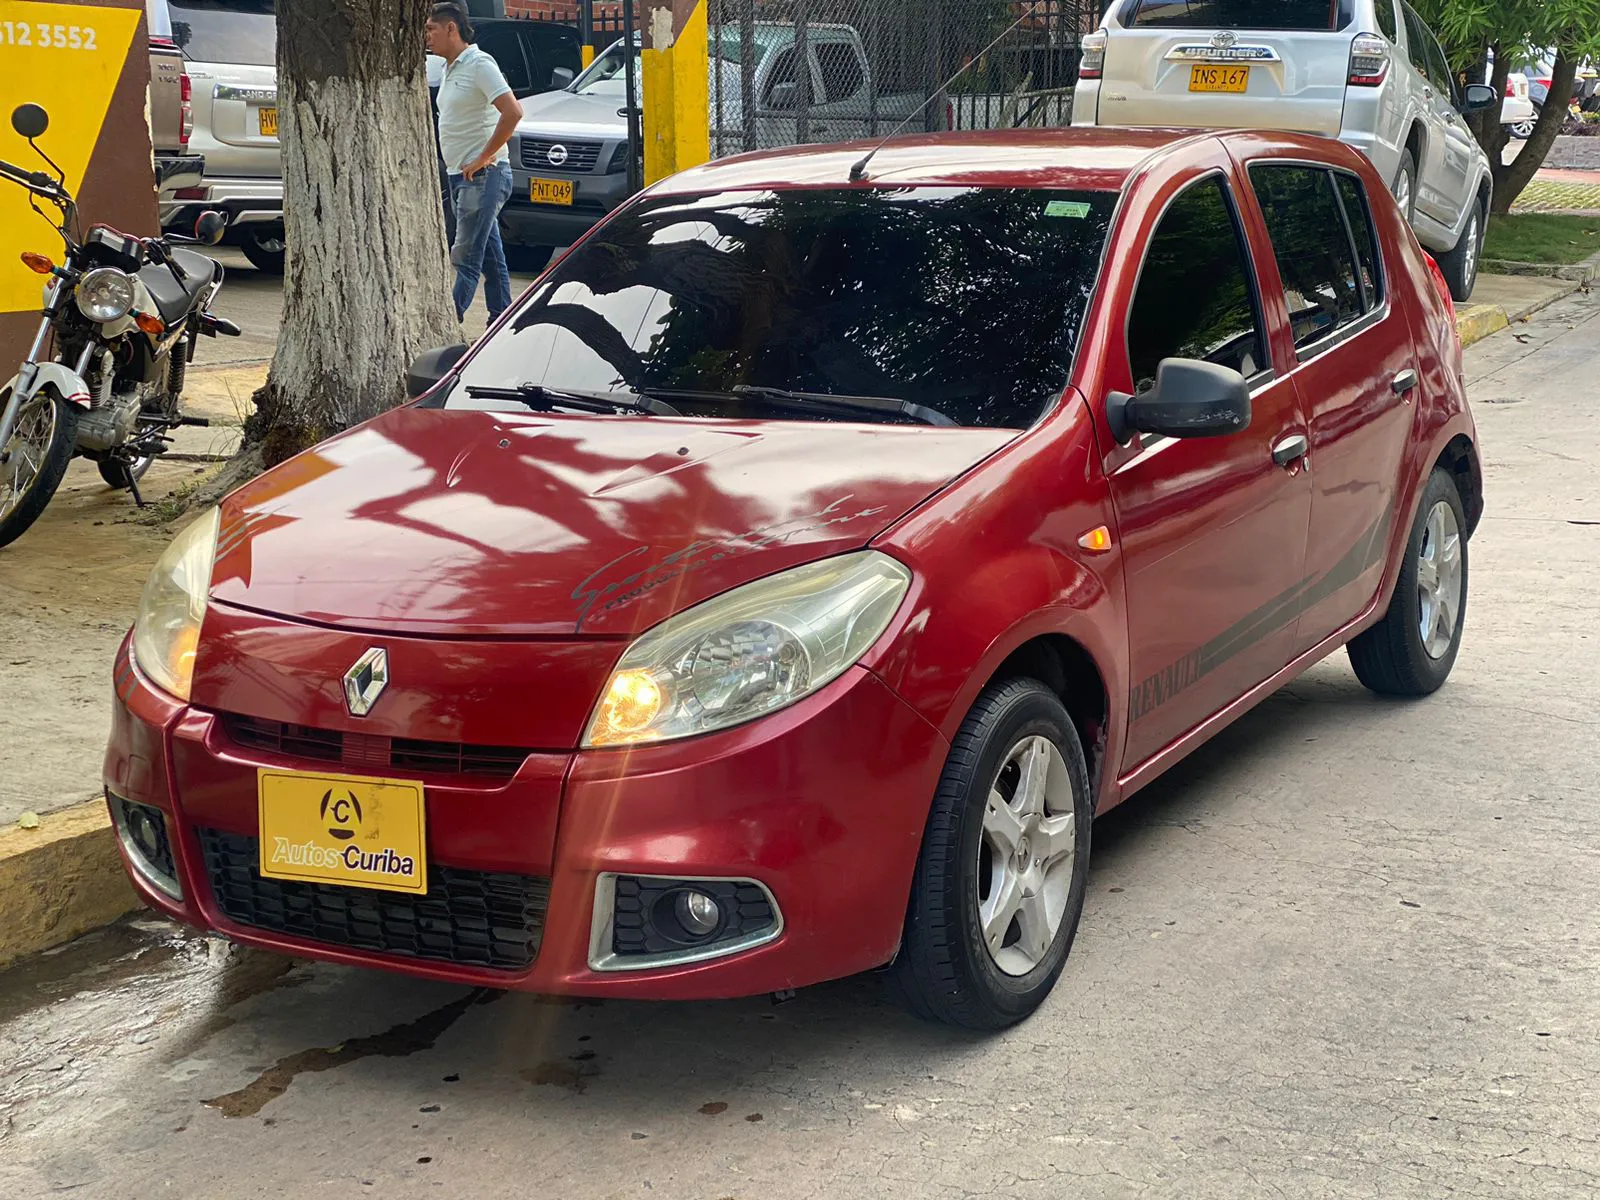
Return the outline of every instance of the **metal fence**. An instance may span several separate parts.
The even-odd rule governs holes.
[[[1087,0],[707,0],[710,32],[712,153],[715,157],[757,149],[885,136],[893,132],[1065,125],[1070,122],[1072,88],[1077,78],[1080,37],[1097,23],[1099,7]]]

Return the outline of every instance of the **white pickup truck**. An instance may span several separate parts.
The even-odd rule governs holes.
[[[748,113],[745,86],[745,38],[737,24],[725,27],[711,45],[710,93],[713,154],[733,154],[744,150],[885,136],[905,121],[909,130],[946,129],[952,118],[947,100],[917,92],[881,93],[859,33],[847,24],[813,24],[806,27],[804,64],[794,24],[760,22],[752,29]],[[565,89],[528,99],[510,150],[515,181],[512,196],[501,216],[505,240],[520,250],[518,265],[530,270],[543,265],[554,248],[569,245],[628,197],[625,50],[620,39]]]

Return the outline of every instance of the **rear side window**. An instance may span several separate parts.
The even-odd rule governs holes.
[[[535,84],[523,54],[522,42],[514,28],[497,25],[485,25],[476,30],[476,42],[480,49],[491,56],[499,67],[509,87],[515,92],[524,92],[533,89]]]
[[[1355,322],[1377,305],[1376,280],[1370,293],[1363,280],[1369,268],[1359,266],[1353,228],[1332,172],[1319,167],[1259,165],[1250,168],[1251,182],[1258,196],[1275,252],[1296,347],[1302,350]],[[1363,205],[1361,222],[1366,226],[1369,257],[1375,256]]]
[[[1150,243],[1129,318],[1128,353],[1136,392],[1153,387],[1160,361],[1172,357],[1202,359],[1235,368],[1248,378],[1269,367],[1257,312],[1246,248],[1221,178],[1212,178],[1190,187],[1165,212]]]
[[[1126,27],[1336,31],[1343,29],[1353,21],[1354,0],[1130,0],[1123,13],[1122,22]]]
[[[1361,271],[1364,305],[1369,312],[1381,305],[1384,297],[1385,280],[1380,266],[1381,256],[1364,187],[1356,177],[1336,172],[1334,178],[1356,251],[1357,261]]]
[[[1394,4],[1394,0],[1375,0],[1376,18],[1380,33],[1393,44],[1398,45],[1398,30]]]
[[[1436,50],[1430,55],[1429,47],[1434,38],[1419,15],[1407,4],[1402,4],[1402,11],[1406,27],[1408,55],[1413,68],[1446,94],[1450,95],[1450,78],[1441,58]]]

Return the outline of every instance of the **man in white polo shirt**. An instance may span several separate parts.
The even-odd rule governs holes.
[[[473,31],[464,5],[453,0],[435,4],[426,25],[427,49],[445,61],[437,98],[439,147],[450,179],[457,227],[450,257],[457,273],[452,295],[459,319],[466,315],[482,278],[491,321],[499,317],[512,303],[510,279],[497,220],[513,189],[507,144],[524,112],[494,59],[471,42]]]

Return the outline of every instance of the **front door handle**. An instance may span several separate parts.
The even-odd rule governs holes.
[[[1286,468],[1295,462],[1305,458],[1309,448],[1308,439],[1302,434],[1294,434],[1283,439],[1274,446],[1272,452],[1273,460],[1278,466]]]
[[[1409,368],[1396,375],[1392,381],[1392,389],[1395,395],[1405,395],[1416,388],[1418,384],[1418,377],[1415,370]]]

